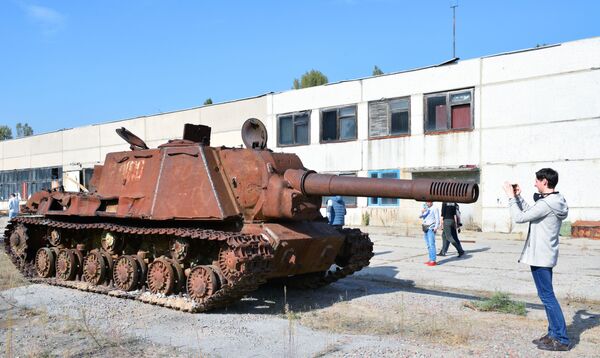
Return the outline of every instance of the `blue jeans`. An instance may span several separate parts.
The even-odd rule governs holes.
[[[549,324],[548,329],[548,336],[557,340],[563,344],[570,344],[570,343],[567,333],[565,320],[560,306],[554,294],[552,282],[552,268],[544,267],[531,266],[532,275],[537,289],[538,295],[544,306]]]
[[[429,261],[436,261],[436,255],[435,238],[435,234],[433,230],[434,229],[429,229],[428,231],[424,233],[424,239],[426,243],[428,249]]]

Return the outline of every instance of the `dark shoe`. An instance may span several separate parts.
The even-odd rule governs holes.
[[[538,349],[550,351],[567,351],[570,349],[569,345],[563,344],[556,340],[551,338],[549,343],[541,343],[537,345]]]
[[[542,343],[547,344],[551,343],[552,339],[547,334],[537,339],[532,340],[532,343],[536,345],[538,345]]]
[[[463,251],[459,253],[458,252],[458,256],[459,258],[465,255],[465,251]]]
[[[445,253],[441,251],[436,255],[441,256],[446,256],[446,253]]]

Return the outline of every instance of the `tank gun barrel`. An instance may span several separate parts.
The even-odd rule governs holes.
[[[296,189],[307,195],[331,196],[335,195],[392,198],[411,199],[419,201],[428,201],[470,203],[477,202],[479,190],[477,183],[467,182],[424,179],[405,180],[401,179],[368,178],[341,176],[329,174],[319,174],[312,171],[289,169],[284,174],[285,179]]]

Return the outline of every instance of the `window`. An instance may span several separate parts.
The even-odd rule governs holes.
[[[368,197],[368,206],[399,206],[399,199],[393,198],[380,198]],[[381,170],[379,171],[369,171],[369,178],[383,178],[400,179],[399,170]]]
[[[473,89],[463,90],[425,95],[425,109],[426,113],[425,132],[472,129],[473,128],[472,113],[472,105]]]
[[[410,134],[410,97],[373,102],[369,103],[369,137],[373,138],[406,134]]]
[[[350,106],[333,109],[321,110],[321,141],[325,142],[330,141],[340,141],[356,139],[357,135],[356,122],[356,106]]]
[[[287,114],[278,116],[278,146],[283,146],[304,145],[309,143],[309,131],[310,111],[304,111],[291,114]]]
[[[58,167],[54,167],[52,168],[37,168],[17,170],[0,171],[0,200],[8,200],[11,193],[19,193],[24,201],[32,194],[43,189],[51,189],[53,179],[58,179],[61,174],[62,176],[62,168]]]
[[[348,207],[355,208],[357,205],[357,198],[353,196],[342,196],[347,208]],[[355,177],[358,175],[354,172],[350,172],[346,173],[340,173],[336,175],[343,176]],[[326,207],[327,203],[327,200],[331,198],[331,196],[323,196],[322,199],[322,207]]]

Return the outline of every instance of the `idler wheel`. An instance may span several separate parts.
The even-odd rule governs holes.
[[[168,295],[174,292],[176,281],[176,272],[171,262],[164,258],[158,258],[151,263],[148,268],[147,282],[149,290],[153,293],[158,293]]]
[[[94,285],[99,285],[105,282],[107,277],[107,273],[110,268],[107,261],[105,257],[102,253],[97,250],[93,250],[85,257],[83,265],[83,280]]]
[[[135,257],[129,256],[120,256],[114,264],[113,275],[113,279],[115,286],[122,290],[127,291],[131,291],[136,289],[139,287],[140,267],[138,262]]]
[[[171,257],[176,260],[180,262],[184,261],[189,256],[190,250],[190,244],[189,240],[182,238],[173,238],[170,243],[170,249]]]
[[[58,246],[62,243],[62,236],[59,230],[55,229],[49,229],[48,232],[47,239],[49,243],[53,246],[57,247]]]
[[[237,256],[233,250],[229,249],[222,249],[219,254],[218,265],[223,275],[229,281],[235,281],[244,273],[244,268],[241,262],[241,258]]]
[[[13,254],[25,260],[28,246],[27,242],[28,238],[27,229],[23,224],[19,224],[15,229],[11,235],[9,240],[10,244],[10,248]]]
[[[188,276],[186,285],[188,294],[193,300],[201,302],[213,295],[219,288],[219,284],[217,276],[211,266],[205,266],[203,265],[192,268]]]
[[[52,249],[48,248],[40,248],[36,254],[35,264],[35,268],[37,273],[39,277],[44,278],[52,277],[55,273],[56,261],[56,257],[55,253]]]
[[[75,279],[76,276],[79,270],[80,264],[79,257],[73,250],[69,249],[61,249],[57,255],[56,264],[56,276],[61,279],[66,281]]]

